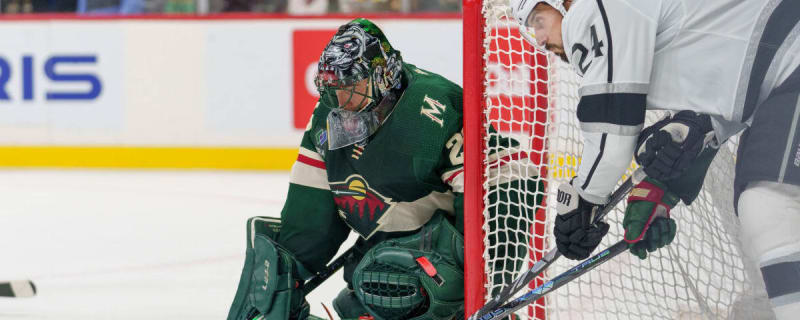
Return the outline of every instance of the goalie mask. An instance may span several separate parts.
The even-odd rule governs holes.
[[[513,17],[517,22],[519,26],[519,30],[524,39],[537,49],[543,52],[547,52],[545,48],[537,43],[535,39],[535,27],[534,25],[535,17],[531,17],[534,8],[540,3],[545,3],[551,6],[561,13],[562,16],[566,16],[566,9],[564,5],[564,0],[511,0],[510,4],[512,8],[512,13]]]
[[[376,131],[392,110],[397,99],[397,92],[401,85],[402,59],[400,53],[392,47],[381,30],[369,20],[360,18],[341,26],[338,31],[324,49],[319,61],[315,84],[323,104],[334,107],[327,117],[328,131],[328,149],[333,150],[348,146],[365,140]]]

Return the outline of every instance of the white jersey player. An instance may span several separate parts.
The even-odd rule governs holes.
[[[800,77],[800,0],[511,0],[512,9],[526,39],[538,48],[549,50],[571,64],[582,79],[577,113],[584,141],[582,160],[577,176],[563,192],[574,192],[581,198],[577,209],[559,213],[555,231],[559,250],[571,259],[588,256],[608,229],[608,225],[586,226],[592,207],[605,203],[636,152],[637,156],[677,147],[680,155],[660,155],[653,168],[663,165],[660,177],[683,175],[687,173],[686,152],[694,159],[703,152],[703,140],[718,144],[744,129],[739,145],[734,189],[737,211],[742,223],[742,241],[761,267],[770,300],[779,319],[795,319],[800,312],[800,231]],[[641,226],[624,222],[627,240],[632,243],[651,237],[651,223],[678,201],[665,196],[672,191],[688,204],[694,197],[668,184],[651,181],[641,190],[663,192],[656,198],[640,197],[630,202],[650,203]],[[676,226],[671,219],[661,219],[655,240],[633,252],[643,258],[647,253],[672,241]],[[646,109],[695,111],[682,112],[640,138]],[[655,141],[659,131],[669,135],[667,141]],[[695,182],[701,185],[707,162]],[[629,206],[626,218],[636,219]]]

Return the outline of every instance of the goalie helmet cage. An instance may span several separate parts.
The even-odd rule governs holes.
[[[463,20],[464,58],[465,210],[465,303],[467,317],[478,310],[491,295],[510,282],[555,245],[551,231],[556,207],[547,200],[560,183],[566,182],[576,174],[582,149],[581,139],[576,116],[578,78],[568,65],[553,57],[536,51],[522,39],[511,16],[508,0],[465,0]],[[773,317],[758,269],[749,259],[744,259],[738,236],[739,226],[732,205],[732,184],[737,137],[722,146],[710,169],[700,195],[690,208],[680,205],[671,211],[678,224],[678,234],[670,246],[653,253],[645,261],[624,253],[516,313],[523,319],[768,319]],[[512,203],[488,200],[492,194],[499,200],[512,189],[502,181],[524,178],[537,171],[546,186],[542,191],[525,189],[524,184],[515,192],[540,194],[544,200],[541,204],[524,204],[526,213],[516,216],[495,214]],[[612,227],[600,246],[607,247],[622,238],[623,202],[605,218]],[[566,270],[577,262],[561,257],[531,287]],[[520,146],[500,149],[487,143],[492,135],[511,136],[520,142]],[[648,111],[646,125],[660,119],[665,114]],[[516,153],[528,155],[526,161],[511,160],[525,157],[501,157]]]

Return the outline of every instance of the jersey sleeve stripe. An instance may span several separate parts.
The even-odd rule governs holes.
[[[455,174],[449,177],[445,182],[448,183],[451,187],[453,192],[463,193],[464,191],[464,180],[463,169]]]
[[[296,161],[292,168],[290,176],[290,182],[296,184],[319,189],[330,190],[327,175],[327,171],[323,168],[311,165],[301,161]]]
[[[494,186],[518,180],[522,180],[526,178],[539,176],[539,168],[529,160],[529,156],[527,152],[518,152],[503,157],[496,160],[487,165],[488,171],[487,181],[489,186]]]
[[[459,175],[463,173],[465,171],[462,169],[460,169],[448,175],[444,180],[445,183],[449,183]]]
[[[515,173],[515,175],[522,177],[530,177],[539,176],[539,170],[529,159],[529,154],[526,152],[518,152],[503,157],[491,162],[486,166],[493,171],[500,171],[508,168]],[[490,175],[493,176],[497,173],[491,171]],[[527,170],[528,168],[532,168],[532,170]]]
[[[584,132],[597,133],[606,133],[624,136],[638,136],[643,128],[643,124],[638,125],[634,126],[620,125],[616,125],[607,123],[583,123],[582,121],[579,125],[581,130]]]
[[[315,151],[302,147],[299,150],[299,154],[303,155],[314,160],[323,161],[323,159],[320,155],[320,154]]]
[[[579,96],[585,96],[612,93],[630,93],[647,94],[649,90],[649,84],[645,83],[603,83],[599,84],[595,84],[583,86],[578,89]]]
[[[608,83],[613,83],[613,51],[612,38],[609,24],[607,15],[603,4],[603,0],[596,0],[601,14],[605,29],[608,42],[607,63],[608,71]]]
[[[637,126],[644,123],[646,107],[646,94],[619,93],[612,94],[602,94],[586,96],[581,97],[577,109],[577,116],[579,121],[583,123],[596,122],[627,126]]]
[[[510,154],[494,160],[487,165],[489,167],[497,166],[498,163],[513,161],[517,161],[522,159],[526,159],[528,158],[528,154],[524,152],[519,152],[511,154]],[[490,158],[491,160],[491,155]]]
[[[586,178],[584,184],[580,188],[586,190],[589,185],[597,167],[601,160],[604,152],[607,135],[605,132],[602,136],[599,149],[599,152],[591,168],[589,173]]]
[[[309,157],[302,154],[298,154],[297,162],[300,163],[318,168],[324,170],[326,170],[326,166],[324,162],[320,160],[313,159]]]
[[[538,177],[539,175],[539,170],[529,160],[522,164],[507,164],[498,167],[494,167],[489,170],[489,175],[486,182],[488,186],[495,186],[515,181],[526,180],[527,178]]]

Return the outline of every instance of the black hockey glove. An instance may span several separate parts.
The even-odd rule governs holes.
[[[698,114],[692,111],[686,110],[666,118],[643,130],[639,136],[636,157],[636,161],[644,167],[644,171],[648,176],[657,180],[668,181],[681,175],[690,167],[692,163],[704,149],[704,142],[714,136],[710,116]]]
[[[594,218],[599,212],[600,205],[593,204],[581,198],[576,189],[569,183],[564,183],[559,186],[557,198],[558,203],[557,206],[558,215],[555,220],[554,233],[556,240],[557,247],[560,253],[569,259],[578,260],[586,259],[598,245],[609,229],[609,225],[601,221],[593,225],[591,223]]]

